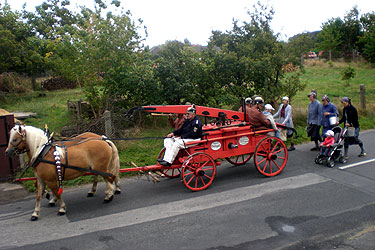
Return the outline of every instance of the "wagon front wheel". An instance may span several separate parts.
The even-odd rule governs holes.
[[[181,173],[181,170],[178,168],[170,168],[166,169],[160,169],[160,172],[165,176],[172,179],[175,178],[179,177]],[[158,159],[163,159],[165,152],[166,149],[164,148],[159,152]]]
[[[287,147],[283,141],[276,137],[266,137],[259,141],[256,147],[254,154],[254,164],[257,170],[262,174],[266,176],[273,176],[277,175],[282,172],[287,162],[288,154]]]
[[[184,162],[182,166],[182,178],[184,183],[186,187],[193,191],[199,191],[205,189],[211,185],[215,177],[216,172],[216,168],[215,163],[212,157],[207,154],[198,152],[189,156]]]

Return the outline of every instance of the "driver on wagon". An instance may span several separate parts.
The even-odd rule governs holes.
[[[193,107],[188,107],[186,114],[186,118],[184,123],[182,127],[168,134],[164,141],[165,153],[163,159],[158,159],[159,164],[165,166],[171,166],[180,149],[185,148],[185,144],[189,142],[196,141],[200,140],[202,136],[202,123],[196,115],[196,109]]]

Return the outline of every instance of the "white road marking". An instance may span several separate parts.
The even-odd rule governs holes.
[[[66,216],[56,217],[55,211],[42,209],[41,214],[41,218],[36,222],[30,222],[28,216],[5,220],[0,222],[0,226],[8,230],[2,230],[0,237],[1,246],[8,247],[22,246],[30,244],[34,244],[77,236],[95,232],[123,227],[149,222],[217,207],[254,199],[266,195],[273,194],[329,181],[330,179],[311,173],[275,180],[256,185],[244,187],[226,191],[168,203],[149,206],[94,218],[73,222],[69,222]],[[35,223],[37,223],[37,228],[41,228],[44,230],[36,230]],[[45,236],[48,231],[48,237]]]
[[[356,163],[350,164],[346,166],[339,167],[338,169],[342,170],[353,167],[364,164],[368,163],[373,162],[375,161],[375,159],[372,159],[368,160]]]

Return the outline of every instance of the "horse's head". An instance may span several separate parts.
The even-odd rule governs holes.
[[[25,127],[20,125],[16,125],[11,129],[10,134],[9,143],[7,148],[5,151],[6,156],[11,157],[17,154],[20,154],[26,151],[27,146],[26,141],[26,132]]]

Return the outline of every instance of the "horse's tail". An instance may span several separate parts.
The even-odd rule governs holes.
[[[116,182],[118,181],[119,175],[120,164],[119,159],[118,150],[116,146],[111,140],[107,139],[107,137],[103,136],[103,140],[104,140],[109,144],[112,149],[112,157],[109,171],[116,176]]]

